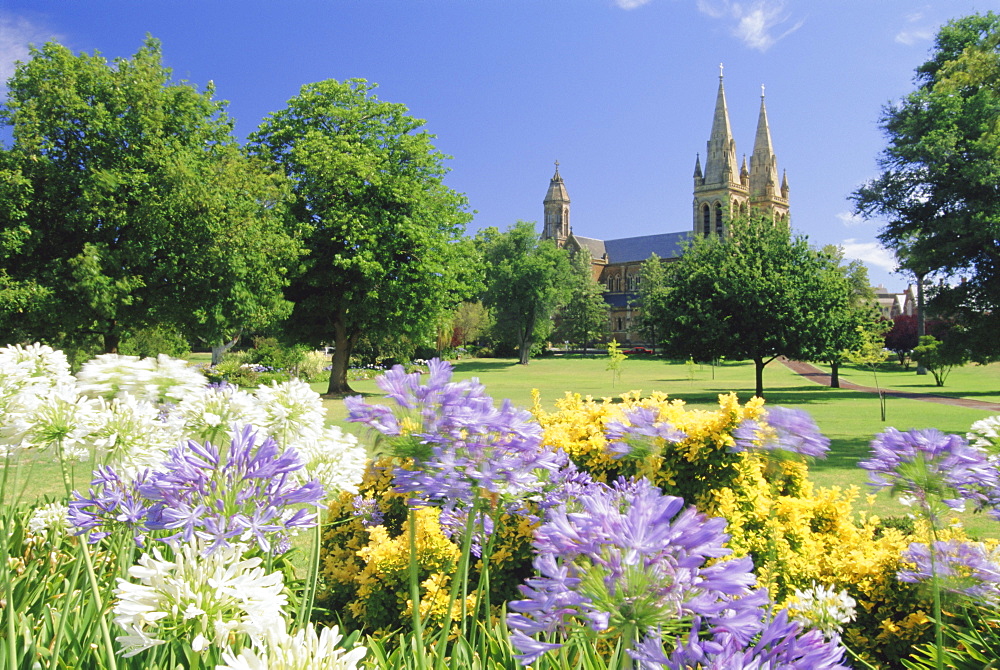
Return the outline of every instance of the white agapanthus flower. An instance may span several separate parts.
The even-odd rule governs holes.
[[[966,436],[968,441],[974,446],[980,447],[988,450],[994,452],[1000,449],[1000,415],[996,415],[974,422]]]
[[[223,664],[217,665],[215,670],[355,670],[368,651],[364,646],[356,646],[349,651],[338,647],[342,639],[337,627],[324,627],[317,636],[315,627],[309,625],[293,634],[280,630],[269,631],[262,646],[258,648],[244,648],[238,654],[229,649],[223,652]]]
[[[259,422],[254,425],[272,437],[284,448],[288,448],[305,439],[319,439],[324,429],[325,411],[320,396],[304,382],[298,379],[280,383],[273,382],[269,385],[261,385],[254,391],[258,402]]]
[[[795,590],[793,603],[789,609],[791,616],[809,627],[821,630],[827,638],[842,632],[843,625],[853,620],[856,615],[856,601],[843,590],[836,592],[833,587],[818,584],[814,581],[809,589],[803,590]]]
[[[38,402],[31,412],[22,414],[9,436],[17,439],[21,450],[44,450],[52,448],[61,450],[62,458],[69,460],[86,460],[89,456],[89,436],[94,430],[98,409],[96,401],[79,394],[75,385],[61,384],[48,390],[38,398]]]
[[[114,398],[129,394],[152,403],[179,402],[189,394],[207,385],[207,379],[186,361],[171,358],[162,354],[155,359],[113,354],[104,354],[84,364],[77,376],[81,392],[95,397]]]
[[[148,401],[138,399],[129,393],[109,401],[103,398],[98,399],[99,406],[94,421],[94,429],[89,438],[97,454],[103,461],[112,466],[123,479],[132,479],[140,470],[149,469],[157,470],[169,451],[182,439],[182,433],[174,426],[160,420],[160,410]]]
[[[191,393],[170,410],[167,421],[171,423],[177,423],[187,438],[201,443],[208,442],[219,444],[228,439],[229,431],[234,424],[245,425],[259,425],[264,418],[258,409],[258,402],[254,396],[234,385],[208,386]]]
[[[28,531],[34,535],[45,535],[52,531],[58,533],[65,533],[70,524],[67,517],[68,508],[64,503],[53,502],[34,509],[27,523]]]
[[[32,380],[45,380],[46,386],[51,386],[71,380],[70,368],[67,358],[63,352],[55,350],[48,346],[36,343],[28,346],[12,345],[0,348],[0,377],[10,376],[20,379],[22,383]]]
[[[69,366],[64,353],[36,343],[28,346],[14,345],[0,348],[0,455],[6,457],[16,450],[29,426],[28,416],[37,409],[43,397],[55,386],[70,386],[75,381],[69,372]]]
[[[302,482],[314,479],[319,480],[326,492],[327,497],[331,497],[342,490],[356,495],[367,465],[367,452],[354,435],[344,432],[337,426],[324,429],[320,436],[302,439],[292,445],[304,464],[304,468],[295,472]]]
[[[286,628],[283,611],[287,601],[281,572],[264,573],[260,558],[243,559],[245,546],[239,544],[218,548],[205,557],[197,543],[188,543],[174,550],[172,558],[164,558],[159,547],[153,549],[153,554],[144,554],[128,572],[138,583],[119,578],[114,607],[115,623],[127,632],[117,638],[125,657],[131,656],[165,641],[157,633],[164,632],[172,639],[186,639],[199,652],[211,646],[226,650],[234,640],[259,645],[268,630]]]

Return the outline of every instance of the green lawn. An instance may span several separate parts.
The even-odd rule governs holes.
[[[930,393],[947,396],[967,398],[991,402],[1000,402],[1000,363],[985,365],[968,365],[953,369],[947,377],[943,387],[936,386],[933,375],[916,375],[916,365],[911,365],[909,369],[904,369],[898,363],[889,362],[879,367],[877,372],[879,385],[885,388],[916,393]],[[875,381],[871,369],[857,366],[846,366],[841,373],[841,378],[860,385],[875,386]],[[829,372],[829,367],[820,365],[824,371]]]

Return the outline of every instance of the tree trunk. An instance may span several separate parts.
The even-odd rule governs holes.
[[[830,388],[840,388],[839,373],[839,361],[830,361],[831,371],[831,377]]]
[[[758,356],[753,358],[755,365],[755,374],[756,386],[755,397],[764,398],[763,391],[763,371],[766,364],[761,356]]]
[[[240,339],[240,331],[228,342],[220,342],[212,345],[211,349],[212,353],[211,364],[213,366],[220,364],[225,353],[229,351]]]
[[[347,378],[347,372],[351,355],[356,338],[349,336],[346,328],[342,321],[338,319],[334,325],[334,348],[331,371],[327,394],[333,396],[342,396],[356,392],[349,385]]]
[[[529,340],[522,342],[519,348],[519,364],[524,365],[528,365],[530,358],[530,351],[533,343]]]
[[[924,273],[916,273],[917,281],[917,331],[918,339],[926,334],[925,325],[925,311],[923,286],[924,282]],[[926,375],[928,371],[926,367],[918,363],[916,373],[918,375]]]
[[[103,338],[105,353],[112,354],[119,354],[120,338],[120,334],[116,327],[112,325],[111,329],[107,331],[103,334]]]

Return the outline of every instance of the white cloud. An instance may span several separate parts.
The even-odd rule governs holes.
[[[649,3],[652,0],[614,0],[614,4],[618,7],[625,10],[631,10]]]
[[[709,17],[717,19],[725,19],[734,23],[731,32],[748,46],[763,52],[785,37],[799,29],[805,22],[801,20],[785,28],[789,24],[790,16],[785,10],[785,3],[781,0],[754,0],[750,2],[744,2],[733,0],[697,0],[698,10]]]
[[[865,223],[865,219],[861,216],[859,214],[847,211],[844,211],[836,214],[836,218],[840,220],[843,225],[847,227],[853,227]]]
[[[934,38],[937,29],[936,25],[928,24],[923,12],[915,12],[905,16],[906,25],[899,31],[895,37],[896,42],[909,46],[920,43],[929,42]]]
[[[5,84],[9,78],[13,75],[16,61],[26,61],[29,57],[29,45],[40,46],[50,40],[62,41],[61,37],[32,22],[25,18],[0,12],[0,83]]]
[[[897,261],[893,253],[883,248],[877,242],[860,242],[853,238],[846,239],[839,245],[846,259],[859,260],[881,269],[891,272],[897,269]]]

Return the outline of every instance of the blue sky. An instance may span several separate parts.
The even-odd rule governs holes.
[[[288,0],[284,2],[155,0],[5,0],[0,7],[0,76],[7,80],[17,59],[27,58],[27,44],[55,39],[75,51],[99,51],[108,58],[132,56],[148,33],[162,41],[165,61],[177,78],[202,86],[212,80],[244,138],[269,113],[281,109],[303,84],[326,79],[362,78],[379,83],[379,98],[404,104],[437,135],[436,146],[452,157],[447,185],[466,195],[476,215],[470,230],[542,218],[542,200],[557,159],[572,201],[571,223],[577,235],[609,239],[691,229],[692,169],[709,136],[720,63],[725,64],[725,86],[738,155],[751,154],[762,85],[766,85],[766,100],[778,169],[788,173],[793,228],[816,246],[834,244],[867,263],[872,281],[901,292],[908,278],[894,272],[892,255],[877,245],[878,222],[863,222],[851,216],[850,192],[877,172],[876,158],[886,142],[877,125],[882,106],[912,90],[914,68],[927,59],[937,28],[951,18],[1000,8],[997,2],[969,1],[848,0],[820,3],[808,0]]]

